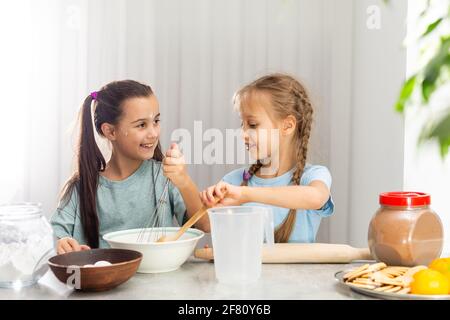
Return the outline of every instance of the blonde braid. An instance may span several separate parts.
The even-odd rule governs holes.
[[[298,142],[297,153],[296,157],[298,161],[292,179],[293,185],[300,185],[301,178],[306,162],[308,148],[308,144],[310,136],[312,120],[313,110],[310,102],[305,91],[301,87],[297,88],[294,84],[293,91],[294,95],[298,98],[300,103],[297,105],[304,110],[299,110],[302,119],[298,124],[298,134],[300,138]],[[288,214],[281,225],[275,230],[275,243],[287,243],[295,226],[297,209],[290,209]]]
[[[246,172],[244,170],[244,176],[243,181],[241,184],[241,186],[247,186],[248,184],[249,179],[247,179],[245,177],[246,173],[249,175],[249,178],[251,177],[258,172],[258,171],[262,166],[263,164],[258,160],[255,164],[251,165],[248,171]]]

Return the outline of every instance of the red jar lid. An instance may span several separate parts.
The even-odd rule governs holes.
[[[391,206],[401,206],[405,207],[412,206],[423,206],[430,205],[431,201],[431,198],[429,194],[420,192],[387,192],[385,193],[381,193],[379,197],[379,201],[380,205]]]

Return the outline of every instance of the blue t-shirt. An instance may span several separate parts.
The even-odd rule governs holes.
[[[328,200],[320,210],[310,210],[298,209],[295,226],[288,242],[305,243],[315,242],[316,235],[320,225],[321,218],[331,216],[334,210],[334,204],[331,195]],[[332,179],[329,170],[323,166],[306,164],[300,182],[301,185],[308,185],[315,180],[319,180],[326,184],[330,190]],[[274,178],[261,178],[254,175],[249,181],[248,186],[255,187],[272,187],[292,185],[291,180],[295,169],[293,169],[282,175]],[[283,222],[289,212],[290,209],[257,203],[246,203],[247,206],[253,205],[264,206],[271,208],[274,216],[274,224],[275,228]],[[222,180],[227,183],[234,185],[241,185],[243,178],[243,173],[246,168],[241,168],[231,172],[224,176]]]

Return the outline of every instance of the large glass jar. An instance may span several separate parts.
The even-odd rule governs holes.
[[[380,194],[379,199],[380,207],[373,217],[370,223],[368,235],[369,247],[372,255],[376,260],[381,261],[389,265],[413,266],[418,265],[427,265],[434,259],[439,257],[442,251],[443,245],[443,227],[439,216],[430,208],[431,198],[429,194],[417,192],[389,192]]]
[[[55,243],[51,226],[42,214],[41,206],[39,204],[27,203],[0,205],[0,287],[18,288],[36,283],[47,269],[47,259],[54,253]]]

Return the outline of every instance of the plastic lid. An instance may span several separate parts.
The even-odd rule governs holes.
[[[421,192],[387,192],[385,193],[381,193],[379,197],[379,204],[387,206],[423,206],[430,205],[431,201],[431,198],[429,194]]]

